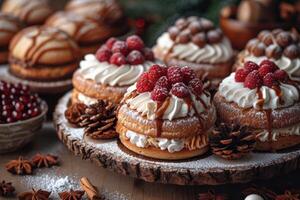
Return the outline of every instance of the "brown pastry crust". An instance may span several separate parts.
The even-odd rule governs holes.
[[[196,116],[183,118],[175,119],[171,121],[167,120],[162,120],[161,131],[159,137],[172,139],[177,138],[182,138],[201,134],[205,134],[214,124],[216,119],[216,115],[215,110],[213,105],[212,107],[208,108],[207,111],[201,114],[202,119],[200,124],[199,120]],[[157,120],[148,120],[147,118],[143,117],[136,111],[130,109],[127,104],[123,104],[119,109],[117,116],[118,118],[117,126],[116,128],[117,132],[121,131],[121,128],[124,127],[137,133],[153,137],[158,137],[157,130]]]
[[[62,80],[62,79],[71,77],[73,73],[77,68],[78,67],[78,63],[76,61],[75,63],[65,64],[66,65],[50,66],[46,66],[31,68],[24,68],[21,64],[15,63],[10,63],[10,73],[17,77],[28,80],[41,81],[45,81],[45,82],[58,80]]]
[[[23,25],[19,19],[13,16],[7,14],[1,13],[0,14],[0,45],[2,50],[5,46],[6,51],[8,48],[8,46],[11,40],[18,31],[20,31],[23,26]]]
[[[49,5],[48,5],[46,0],[20,0],[16,1],[12,0],[7,0],[3,3],[1,11],[4,13],[7,13],[19,18],[20,20],[24,22],[28,25],[38,25],[43,24],[47,17],[48,18],[53,12],[53,11]]]
[[[263,142],[258,140],[256,143],[255,149],[261,151],[269,151],[280,150],[295,146],[296,145],[300,144],[300,136],[296,135],[288,135],[286,136],[279,136],[277,139],[277,141],[269,141]]]
[[[234,58],[233,58],[226,62],[222,63],[211,64],[207,63],[194,63],[182,60],[179,60],[175,58],[165,58],[165,56],[158,48],[154,48],[153,50],[156,57],[164,61],[168,65],[186,66],[188,66],[192,68],[197,74],[200,78],[204,75],[206,75],[208,79],[218,79],[223,78],[230,74],[232,70],[232,66],[234,62]]]
[[[121,87],[117,86],[111,87],[113,86],[108,86],[101,84],[94,82],[96,81],[86,79],[80,74],[80,70],[78,70],[74,73],[72,81],[74,88],[79,92],[80,92],[89,97],[97,99],[105,99],[113,102],[117,104],[120,102],[126,92],[128,87],[127,86]]]
[[[209,147],[208,145],[196,150],[190,150],[184,149],[178,152],[175,152],[171,153],[165,150],[165,151],[154,147],[140,148],[133,144],[129,141],[122,135],[120,135],[120,140],[122,144],[130,150],[140,155],[157,159],[172,160],[176,160],[185,159],[201,155],[205,154],[208,151]]]
[[[269,129],[269,124],[268,119],[266,111],[262,111],[256,110],[252,108],[244,109],[239,107],[236,103],[232,102],[227,102],[225,98],[218,93],[214,97],[214,103],[217,109],[218,115],[220,120],[226,123],[231,123],[238,124],[242,126],[248,126],[255,129]],[[272,126],[272,128],[281,128],[291,126],[300,123],[300,101],[292,106],[288,107],[289,108],[284,108],[273,110],[270,113],[271,118],[270,123]]]

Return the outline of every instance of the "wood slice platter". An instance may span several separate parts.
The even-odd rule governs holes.
[[[9,72],[8,65],[4,66],[3,64],[0,68],[0,75],[1,79],[5,80],[9,82],[16,83],[21,83],[25,85],[28,85],[31,89],[31,90],[40,94],[52,94],[63,93],[71,89],[72,87],[72,80],[70,79],[58,81],[49,82],[45,82],[33,81],[21,79],[15,76],[14,76],[10,73]]]
[[[81,155],[83,159],[89,159],[103,167],[122,174],[150,182],[157,182],[169,184],[186,185],[217,185],[231,183],[240,183],[249,182],[256,179],[267,179],[275,176],[284,174],[300,168],[300,148],[292,150],[294,151],[275,153],[253,153],[243,159],[235,161],[227,161],[210,154],[192,159],[177,161],[164,161],[149,159],[131,152],[124,147],[117,139],[111,140],[93,140],[85,136],[82,128],[76,128],[69,124],[64,116],[64,112],[66,109],[72,93],[68,93],[61,98],[55,110],[54,117],[54,121],[59,139],[76,155]]]

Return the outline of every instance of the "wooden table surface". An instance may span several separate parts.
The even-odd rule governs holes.
[[[73,184],[74,188],[79,188],[79,179],[84,176],[89,178],[95,186],[96,185],[107,199],[118,199],[147,200],[173,200],[177,199],[188,200],[196,200],[199,192],[208,190],[209,189],[220,189],[224,192],[235,193],[239,193],[241,189],[242,185],[230,185],[214,187],[186,186],[166,185],[154,183],[148,183],[111,172],[108,170],[99,167],[87,160],[83,160],[79,157],[74,156],[58,139],[52,123],[48,122],[32,142],[24,148],[17,152],[4,155],[0,155],[0,179],[12,182],[15,185],[17,193],[26,191],[32,188],[39,189],[48,189],[44,187],[49,183],[53,183],[53,181],[67,176]],[[51,153],[59,156],[61,162],[61,166],[44,169],[37,169],[33,175],[20,176],[12,175],[6,171],[4,166],[9,160],[18,158],[19,155],[29,158],[38,152],[43,153]],[[290,177],[296,177],[298,181],[300,177],[299,171],[289,176],[283,176],[290,181]],[[279,183],[285,178],[279,178],[274,181]],[[263,183],[261,180],[259,183]]]

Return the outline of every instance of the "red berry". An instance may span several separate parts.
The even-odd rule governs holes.
[[[276,70],[274,73],[274,77],[279,81],[284,81],[288,78],[288,74],[283,70]]]
[[[125,42],[123,41],[117,41],[113,44],[112,48],[112,52],[115,53],[119,52],[123,54],[125,56],[127,55],[129,51],[127,46]]]
[[[113,64],[120,66],[126,64],[126,59],[122,53],[118,52],[116,53],[114,53],[110,58],[110,63]]]
[[[247,76],[244,83],[244,86],[250,89],[252,89],[257,88],[262,86],[262,80],[259,74],[258,70],[253,70],[255,71],[250,72]]]
[[[163,76],[159,78],[155,85],[156,86],[167,88],[169,90],[171,87],[171,85],[168,80],[166,76]]]
[[[188,96],[189,96],[189,90],[187,86],[184,83],[180,82],[182,83],[177,83],[172,86],[171,93],[176,96],[180,98],[184,98]]]
[[[270,73],[266,74],[263,78],[263,84],[268,87],[272,88],[272,86],[274,86],[278,85],[278,82],[274,76],[274,75],[273,73]]]
[[[169,93],[167,89],[165,88],[161,87],[157,86],[159,87],[155,87],[151,93],[151,96],[152,100],[156,101],[160,101],[160,102],[165,100],[169,95]]]
[[[189,83],[189,87],[194,94],[199,96],[200,95],[202,94],[203,90],[203,85],[202,81],[198,78],[196,78],[192,80]]]
[[[154,59],[154,55],[152,50],[148,48],[144,48],[143,51],[144,56],[146,60],[153,61]]]
[[[247,72],[248,73],[249,73],[255,70],[258,70],[259,66],[255,63],[251,61],[246,61],[248,62],[244,63],[244,68]]]
[[[274,72],[272,66],[267,64],[263,65],[258,69],[258,70],[261,77],[263,77],[267,74],[269,73],[273,73]]]
[[[108,62],[112,54],[112,52],[108,49],[103,49],[101,48],[97,50],[96,55],[97,60],[99,60],[101,62],[106,62],[106,61]]]
[[[144,47],[144,43],[140,37],[136,35],[131,35],[133,36],[129,36],[126,40],[126,43],[129,49],[132,50],[136,50],[141,51]]]
[[[195,72],[190,67],[186,66],[181,68],[181,72],[183,77],[184,83],[188,84],[190,80],[194,79],[196,76]]]
[[[247,70],[245,70],[242,68],[238,69],[235,73],[235,81],[238,82],[244,82],[246,78],[247,74],[248,75],[246,71]]]
[[[137,82],[137,90],[139,93],[148,92],[152,91],[154,87],[154,83],[153,82],[149,80],[149,75],[146,71],[145,73],[143,73]]]
[[[168,75],[167,74],[167,68],[165,67],[160,66],[156,64],[152,66],[151,66],[148,73],[149,73],[149,79],[154,82],[156,82],[160,77]]]
[[[138,50],[134,50],[130,52],[127,57],[127,60],[130,64],[135,65],[141,64],[144,63],[145,59],[141,52],[137,51]]]
[[[170,83],[173,84],[180,82],[183,82],[183,78],[180,67],[172,66],[174,67],[169,67],[167,71],[167,76],[169,80]]]
[[[275,70],[280,69],[278,67],[273,61],[269,60],[265,59],[267,60],[263,60],[260,64],[260,68],[261,67],[264,65],[268,65],[272,68],[272,72],[277,71]]]
[[[113,45],[117,40],[116,38],[112,37],[108,39],[105,44],[106,44],[107,48],[112,49]]]

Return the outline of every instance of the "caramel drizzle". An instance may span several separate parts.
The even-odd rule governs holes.
[[[55,51],[72,49],[72,56],[73,54],[75,58],[77,54],[77,53],[76,49],[71,45],[70,45],[66,47],[55,47],[42,50],[40,50],[45,44],[55,39],[56,40],[63,41],[68,38],[66,37],[57,37],[62,33],[58,31],[51,32],[53,31],[48,31],[44,28],[42,27],[38,29],[37,28],[37,33],[32,36],[26,36],[31,39],[32,39],[32,43],[27,51],[24,56],[25,60],[25,62],[28,62],[26,66],[31,66],[35,65],[42,56],[46,53],[50,51]],[[11,45],[11,49],[15,49],[14,48],[23,35],[24,34],[19,34],[12,44]],[[37,38],[43,35],[48,35],[49,37],[38,45],[36,45],[37,43]]]
[[[163,115],[167,109],[170,103],[170,99],[169,97],[163,102],[161,102],[157,103],[157,109],[155,121],[156,121],[156,131],[157,137],[160,137],[161,135],[163,123],[163,118],[162,120]]]

